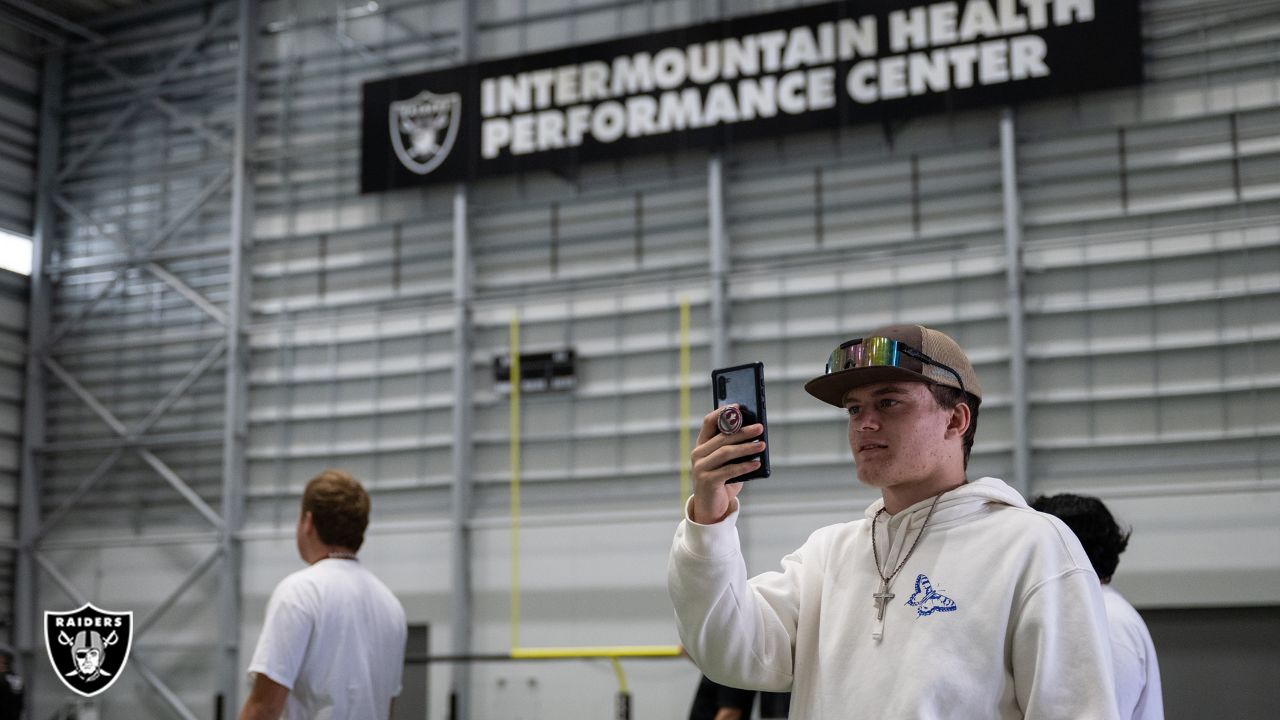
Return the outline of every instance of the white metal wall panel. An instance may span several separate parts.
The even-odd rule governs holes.
[[[1046,241],[1028,252],[1030,312],[1028,353],[1031,359],[1034,458],[1038,479],[1050,487],[1112,487],[1128,483],[1170,487],[1175,482],[1196,482],[1201,487],[1233,481],[1274,479],[1279,468],[1273,448],[1278,430],[1276,368],[1280,366],[1280,342],[1274,320],[1280,301],[1280,253],[1273,206],[1263,218],[1152,233],[1142,232],[1066,244]]]
[[[508,353],[511,318],[520,322],[520,346],[525,353],[572,347],[577,351],[579,387],[571,393],[523,394],[521,403],[522,505],[549,511],[583,499],[611,509],[655,502],[676,506],[679,496],[679,308],[682,301],[691,304],[695,403],[700,407],[706,394],[695,370],[706,367],[705,287],[682,284],[647,288],[586,291],[511,304],[491,302],[477,310],[477,353],[488,359]],[[509,398],[496,392],[488,362],[476,381],[475,449],[474,473],[477,484],[477,512],[486,515],[502,515],[508,511],[509,451]]]
[[[579,3],[572,0],[549,0],[533,3],[499,1],[476,3],[476,54],[482,59],[514,56],[555,49],[569,45],[603,41],[613,38],[684,26],[711,17],[701,2],[681,2],[677,0],[598,0],[594,2]]]

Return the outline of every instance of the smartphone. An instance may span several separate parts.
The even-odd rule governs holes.
[[[765,450],[760,454],[743,457],[730,462],[741,463],[756,459],[761,461],[760,468],[726,482],[733,483],[770,476],[771,472],[768,444],[768,430],[766,416],[765,389],[762,363],[757,362],[738,366],[713,370],[712,375],[713,407],[717,409],[726,405],[736,405],[742,410],[742,427],[758,423],[764,424],[764,430],[758,438],[766,443]]]

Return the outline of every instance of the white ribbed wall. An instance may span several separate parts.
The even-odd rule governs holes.
[[[0,594],[0,638],[12,641],[14,574],[14,554],[11,544],[17,540],[17,496],[21,453],[22,423],[27,345],[29,282],[28,277],[0,269],[0,544]]]
[[[365,479],[374,495],[375,522],[364,559],[401,595],[412,622],[432,624],[432,652],[448,653],[451,446],[473,442],[475,651],[509,649],[508,404],[493,388],[491,359],[506,351],[510,318],[520,319],[525,350],[578,349],[580,385],[571,395],[526,396],[523,412],[522,644],[531,645],[674,643],[663,570],[678,503],[678,306],[691,303],[694,415],[702,415],[709,361],[707,156],[691,152],[586,166],[574,179],[541,172],[472,186],[470,224],[475,275],[474,436],[452,437],[452,191],[441,188],[358,196],[359,87],[368,79],[450,66],[457,54],[460,2],[382,3],[378,12],[334,18],[331,4],[263,2],[253,279],[243,658],[253,650],[267,594],[297,564],[291,540],[299,488],[321,467],[343,466]],[[1032,490],[1097,492],[1136,530],[1116,583],[1140,606],[1280,604],[1280,442],[1280,51],[1280,9],[1274,3],[1153,1],[1144,5],[1147,85],[1019,107],[1017,148],[1024,219]],[[730,360],[766,362],[775,476],[748,489],[743,531],[752,568],[765,571],[820,524],[853,517],[873,496],[853,482],[841,416],[801,392],[834,344],[887,320],[918,320],[950,331],[970,350],[987,391],[970,474],[1007,475],[1013,467],[997,110],[913,119],[891,129],[869,126],[733,146],[724,154],[730,273]],[[102,605],[145,613],[205,553],[202,544],[145,544],[204,522],[144,463],[126,458],[50,538],[49,557]],[[221,338],[221,329],[168,287],[137,272],[58,348],[56,358],[119,417],[139,419]],[[226,165],[216,147],[149,108],[67,182],[65,191],[108,229],[142,237],[162,227]],[[708,20],[712,3],[614,2],[594,6],[553,2],[478,4],[477,55],[484,59]],[[615,683],[607,663],[475,666],[475,717],[588,718],[609,714]],[[217,640],[211,575],[166,616],[143,647],[154,667],[202,718],[212,713],[209,645]],[[162,92],[219,131],[230,128],[234,54],[229,29],[214,33]],[[55,321],[75,316],[106,283],[115,251],[86,223],[60,215]],[[225,304],[228,202],[221,194],[166,246],[189,250],[166,266],[216,304]],[[88,144],[129,98],[84,59],[69,62],[63,158]],[[198,10],[102,26],[113,58],[161,63],[207,18]],[[684,716],[697,674],[682,661],[627,663],[640,720]],[[221,362],[156,426],[169,433],[219,429],[222,422]],[[213,505],[218,502],[222,449],[215,443],[155,451]],[[55,382],[50,391],[50,440],[109,436],[98,417]],[[52,457],[44,480],[46,513],[67,497],[108,451],[82,450]],[[103,697],[104,718],[167,717],[163,703],[134,676]],[[431,669],[431,719],[444,719],[448,668]],[[98,548],[56,543],[127,535],[139,545]],[[40,601],[64,610],[58,589],[42,581]],[[735,13],[796,3],[733,3]]]
[[[0,229],[27,235],[32,232],[39,81],[39,65],[33,58],[10,50],[0,49]]]

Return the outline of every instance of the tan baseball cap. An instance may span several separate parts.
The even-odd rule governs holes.
[[[826,373],[807,382],[804,389],[818,400],[842,408],[845,396],[850,389],[866,384],[902,380],[931,383],[961,389],[981,399],[981,387],[975,372],[965,353],[954,340],[942,332],[918,325],[891,325],[878,328],[859,338],[842,344],[829,355]]]

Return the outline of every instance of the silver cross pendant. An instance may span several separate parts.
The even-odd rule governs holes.
[[[874,601],[877,605],[877,621],[883,621],[884,612],[887,602],[895,597],[894,594],[887,592],[888,584],[883,578],[880,585],[879,591],[873,594]]]

